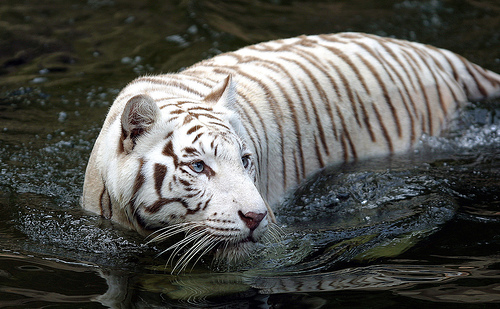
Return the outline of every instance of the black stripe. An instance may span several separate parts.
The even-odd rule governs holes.
[[[316,124],[319,134],[320,139],[324,150],[328,157],[329,155],[330,157],[330,152],[326,138],[323,128],[323,126],[315,104],[311,104],[311,105],[313,109],[316,121],[315,120]],[[312,96],[308,88],[306,88],[307,93],[309,100],[309,102],[313,102]]]
[[[357,122],[359,126],[361,126],[361,122],[356,101],[354,97],[354,92],[352,88],[350,83],[342,72],[338,67],[333,61],[327,60],[327,64],[333,68],[333,69],[339,77],[344,88],[347,92],[349,100],[353,109],[356,121]],[[340,98],[339,94],[338,95]]]
[[[165,146],[162,152],[163,155],[171,157],[173,159],[174,167],[177,169],[179,165],[179,160],[177,155],[174,151],[173,146],[173,144],[171,140],[169,140]]]
[[[269,168],[270,161],[269,146],[269,141],[267,129],[260,115],[261,114],[256,114],[263,129],[258,131],[251,117],[247,117],[250,121],[250,128],[254,130],[249,130],[246,121],[243,124],[251,139],[254,146],[258,148],[255,151],[257,166],[257,173],[259,176],[264,174],[264,168],[267,176],[267,184],[269,184],[269,174],[267,171]],[[255,107],[248,100],[243,94],[240,94],[243,100],[250,104],[244,105],[250,107],[255,112]],[[266,165],[264,167],[263,160],[264,152],[265,154]],[[263,187],[267,194],[268,186],[266,185]],[[247,113],[245,109],[241,105],[241,109],[245,111],[245,115]],[[260,136],[259,132],[263,132],[263,136]],[[253,131],[253,135],[249,133]],[[264,142],[261,142],[263,138]],[[265,147],[265,150],[262,148]],[[257,140],[256,142],[255,137]]]
[[[139,166],[136,177],[134,181],[132,196],[127,209],[129,210],[126,217],[128,221],[132,224],[132,216],[136,219],[135,221],[139,224],[141,228],[145,229],[146,227],[141,223],[143,223],[142,219],[139,214],[139,210],[137,208],[138,205],[135,205],[137,197],[137,194],[139,190],[143,185],[145,181],[145,177],[142,173],[142,169],[145,163],[142,157],[139,161]]]
[[[455,103],[455,107],[453,108],[457,108],[460,101],[458,96],[455,91],[456,87],[453,87],[457,85],[455,84],[450,84],[450,80],[448,75],[450,72],[446,70],[446,68],[441,64],[439,59],[436,59],[434,55],[430,53],[428,53],[428,55],[439,68],[440,70],[438,72],[441,78],[441,79],[448,89],[449,93],[452,95],[453,99],[453,103]],[[444,54],[438,49],[437,48],[433,48],[434,51],[439,52],[442,57],[448,62],[446,63],[450,63],[448,59],[445,54]],[[457,72],[453,72],[454,76]],[[444,77],[443,74],[447,74]]]
[[[145,212],[152,214],[156,213],[160,210],[166,205],[174,203],[180,203],[184,208],[188,209],[188,214],[194,213],[195,212],[190,212],[188,204],[182,199],[180,198],[175,198],[169,199],[165,198],[161,198],[151,205],[145,208]]]
[[[296,82],[292,74],[285,68],[287,67],[276,61],[272,61],[256,57],[245,57],[243,62],[248,62],[254,65],[258,66],[262,66],[266,68],[275,72],[277,76],[284,74],[286,75],[291,83],[292,87],[291,88],[295,93],[298,98],[299,102],[304,102],[301,91],[299,86]],[[308,122],[310,123],[309,113],[305,105],[301,104],[297,105],[303,108],[302,109]],[[287,91],[288,93],[288,88]]]
[[[223,128],[228,131],[232,131],[231,130],[229,127],[222,123],[222,121],[220,122],[209,121],[208,124],[210,124],[214,126],[218,126]]]
[[[334,43],[345,43],[340,40],[339,41],[339,36],[337,35],[326,34],[322,34],[317,36],[324,41],[326,41]]]
[[[302,156],[299,160],[299,158],[297,158],[297,154],[296,149],[293,149],[293,156],[295,163],[294,165],[295,169],[295,176],[298,182],[302,179],[301,174],[301,172],[299,166],[302,166],[302,168],[304,164],[304,160]],[[300,164],[298,164],[299,162],[296,161],[301,161]]]
[[[443,51],[438,48],[431,46],[426,46],[429,48],[441,54],[449,66],[454,78],[456,82],[462,86],[464,91],[465,91],[466,95],[470,94],[471,92],[470,86],[466,83],[464,83],[460,76],[458,68],[457,68],[453,62]],[[462,63],[465,62],[469,62],[460,56],[456,54],[453,54],[459,59],[461,59]],[[454,97],[457,103],[459,102],[458,97],[455,93],[456,92],[452,91]],[[436,63],[440,63],[436,60],[435,61]],[[445,71],[447,70],[442,69]],[[449,85],[448,86],[451,88]]]
[[[213,109],[211,107],[199,106],[193,106],[195,107],[191,107],[186,110],[189,112],[201,110],[204,111],[213,112]]]
[[[359,103],[360,102],[361,109],[363,116],[363,120],[366,126],[368,133],[369,131],[370,139],[373,141],[371,142],[376,142],[376,137],[370,122],[369,116],[365,105],[361,100],[361,99],[359,96],[358,92],[356,92],[356,99]]]
[[[198,133],[191,143],[192,144],[193,144],[205,133]]]
[[[258,162],[259,167],[262,168],[261,155],[259,154],[263,153],[262,144],[255,139],[257,138],[260,142],[260,138],[253,121],[250,117],[247,111],[243,108],[242,104],[237,104],[235,105],[238,110],[238,116],[245,118],[241,122],[247,134],[251,141],[254,146],[259,148],[259,150],[256,149],[255,152],[256,162]],[[238,98],[237,102],[241,102],[242,97],[241,95],[239,100]],[[255,130],[250,130],[251,127]]]
[[[186,147],[181,150],[187,154],[182,155],[186,157],[195,156],[199,155],[199,153],[197,149],[193,147]]]
[[[188,114],[188,115],[185,116],[184,120],[182,125],[186,125],[195,119],[194,117]]]
[[[322,168],[325,166],[325,162],[322,156],[321,152],[319,148],[319,144],[315,135],[314,137],[314,142],[316,154],[316,157],[318,160],[319,167]]]
[[[476,73],[477,71],[472,68],[471,69],[471,64],[464,58],[460,56],[458,58],[462,61],[467,71],[473,79],[475,83],[477,88],[481,94],[483,98],[487,97],[488,96],[488,92],[487,91],[482,84],[483,83],[480,83],[476,75]]]
[[[409,105],[410,105],[414,117],[417,117],[418,113],[414,100],[413,101],[413,96],[410,90],[413,86],[413,89],[417,89],[417,85],[413,84],[413,77],[414,71],[407,68],[404,61],[401,60],[387,44],[380,44],[384,49],[392,58],[399,66],[404,73],[407,79],[412,85],[408,86],[406,81],[400,73],[401,71],[397,69],[391,64],[387,60],[387,62],[396,74],[403,84],[406,96],[411,101]]]
[[[368,87],[365,79],[363,74],[359,71],[358,67],[354,64],[349,56],[343,53],[340,49],[330,46],[325,46],[330,52],[343,61],[352,69],[356,77],[356,79],[360,81],[362,85],[365,92],[369,95],[371,95],[369,87]]]
[[[343,139],[342,139],[344,142],[344,137],[346,138],[349,145],[351,149],[352,157],[355,159],[359,158],[358,157],[356,149],[349,132],[349,128],[346,125],[344,117],[340,110],[337,110],[337,113],[341,121],[342,129],[343,127],[342,135]],[[345,151],[344,156],[348,158],[348,152],[346,147]]]
[[[445,116],[447,113],[447,108],[445,104],[440,83],[440,82],[434,71],[434,66],[438,63],[435,63],[429,64],[427,60],[430,58],[433,60],[428,53],[422,50],[418,49],[415,49],[416,53],[419,54],[423,62],[426,66],[433,77],[436,90],[438,97],[439,104]]]
[[[301,168],[302,172],[297,175],[297,183],[303,178],[305,178],[305,162],[302,141],[302,137],[300,128],[300,124],[295,107],[292,100],[286,91],[277,80],[269,76],[269,79],[273,81],[276,86],[280,91],[283,95],[288,104],[287,105],[290,109],[290,113],[292,117],[293,123],[295,128],[294,128],[296,143],[296,147],[299,152],[299,161]],[[295,165],[299,166],[298,164]],[[284,157],[283,160],[284,162]]]
[[[155,163],[154,166],[154,171],[153,176],[154,174],[155,189],[158,196],[161,197],[162,195],[161,191],[163,184],[167,171],[167,166],[163,165],[164,164]]]
[[[388,132],[383,122],[383,120],[378,110],[377,109],[375,104],[372,104],[372,107],[376,116],[377,119],[380,125],[380,128],[385,139],[390,153],[393,153],[394,149],[393,146],[392,141]]]
[[[358,43],[361,47],[370,53],[382,66],[386,73],[389,77],[393,85],[396,86],[402,102],[408,114],[409,121],[410,141],[412,144],[416,135],[415,133],[414,116],[411,112],[410,108],[405,96],[403,95],[401,87],[397,84],[397,80],[401,82],[403,86],[403,90],[409,95],[408,89],[406,83],[403,78],[398,71],[386,58],[382,58],[380,54],[376,53],[372,48],[367,45],[363,43]],[[396,81],[392,76],[390,72],[396,75],[397,79]]]
[[[349,158],[348,149],[347,143],[345,139],[345,135],[343,134],[341,134],[341,138],[340,138],[342,149],[344,162],[348,162]]]
[[[184,76],[186,76],[189,81],[192,82],[200,84],[206,87],[207,88],[213,88],[215,84],[216,83],[206,78],[206,76],[205,72],[196,72],[196,67],[192,67],[187,70],[183,71],[179,74],[183,76],[183,78],[178,77],[181,82],[185,80]],[[172,76],[179,77],[175,75],[174,75],[169,75]]]
[[[101,212],[101,216],[102,216],[107,219],[111,219],[112,215],[113,215],[111,201],[109,194],[107,190],[106,186],[103,186],[103,190],[100,196],[99,200],[99,204]]]
[[[135,196],[144,183],[145,181],[145,177],[142,173],[142,169],[144,165],[144,159],[140,158],[142,159],[139,159],[139,166],[137,174],[134,182],[132,196],[136,197]]]
[[[358,54],[358,57],[370,71],[377,81],[382,91],[384,99],[390,110],[392,115],[395,126],[396,126],[397,134],[401,139],[402,136],[402,130],[400,120],[391,98],[389,94],[388,90],[380,74],[370,61],[363,57],[362,55]]]
[[[193,134],[192,133],[197,131],[202,128],[204,128],[200,125],[196,125],[194,126],[187,131],[187,135]],[[202,134],[201,132],[200,134]]]
[[[162,79],[162,76],[152,77],[141,77],[136,79],[129,84],[134,84],[142,82],[165,86],[170,86],[177,89],[181,89],[182,90],[197,95],[195,96],[203,97],[202,93],[181,82],[178,82],[173,80],[174,76],[169,74],[168,78]]]
[[[321,99],[329,103],[324,105],[330,118],[330,123],[336,139],[338,139],[338,134],[333,113],[332,108],[335,104],[330,103],[330,96],[328,96],[323,88],[314,75],[310,70],[308,70],[306,66],[295,59],[283,58],[284,60],[295,63],[298,67],[299,66],[309,79],[314,86],[316,91],[318,91]],[[315,105],[315,100],[310,100],[311,105]]]
[[[417,60],[411,54],[406,51],[401,55],[406,58],[407,62],[412,68],[412,70],[419,85],[415,89],[419,88],[424,97],[423,98],[423,102],[426,109],[427,117],[422,117],[422,129],[425,133],[433,134],[433,125],[431,120],[432,118],[432,112],[430,106],[430,99],[426,89],[422,82],[423,79],[420,74],[422,70]],[[428,127],[427,133],[425,128],[425,123],[427,123],[427,129]]]

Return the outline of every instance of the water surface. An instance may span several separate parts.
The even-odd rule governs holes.
[[[474,102],[462,112],[452,129],[444,137],[423,137],[417,149],[411,153],[326,168],[276,206],[282,238],[270,238],[246,264],[228,269],[205,258],[189,272],[171,275],[167,256],[155,256],[164,246],[147,245],[143,237],[81,210],[78,203],[87,159],[106,113],[118,91],[136,76],[179,70],[202,59],[260,41],[297,35],[349,31],[360,31],[418,41],[452,50],[487,68],[500,73],[500,5],[495,1],[260,1],[55,1],[46,2],[7,0],[0,4],[0,209],[0,307],[60,307],[91,308],[114,307],[309,308],[393,308],[438,307],[481,308],[498,306],[500,286],[500,101]]]

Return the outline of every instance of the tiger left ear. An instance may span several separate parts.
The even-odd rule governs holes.
[[[126,153],[130,153],[134,148],[136,140],[150,129],[160,116],[160,111],[154,100],[149,96],[145,94],[140,94],[133,97],[127,102],[121,117],[122,135],[121,139],[123,151]]]
[[[234,83],[230,74],[226,78],[214,86],[211,91],[204,99],[205,102],[211,105],[216,105],[223,106],[232,110],[235,100],[236,92]]]

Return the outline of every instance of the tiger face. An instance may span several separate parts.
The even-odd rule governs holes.
[[[237,133],[239,120],[225,105],[233,98],[229,94],[230,79],[220,85],[203,101],[188,101],[173,98],[159,103],[146,94],[137,95],[128,100],[121,118],[120,154],[116,172],[119,176],[121,192],[117,194],[124,197],[126,218],[137,230],[152,234],[151,239],[155,241],[164,240],[178,233],[186,233],[186,237],[169,248],[175,253],[184,252],[177,265],[184,265],[195,256],[215,250],[217,256],[235,259],[246,256],[255,243],[261,239],[268,227],[268,207],[256,188],[256,169],[252,152]],[[138,171],[134,176],[127,172],[132,170]]]

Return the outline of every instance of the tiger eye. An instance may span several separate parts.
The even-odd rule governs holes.
[[[189,167],[195,172],[198,173],[202,173],[204,171],[205,167],[205,163],[202,161],[197,161],[190,163]]]
[[[246,155],[241,158],[242,162],[243,165],[245,169],[249,167],[250,165],[250,156],[248,155]]]

